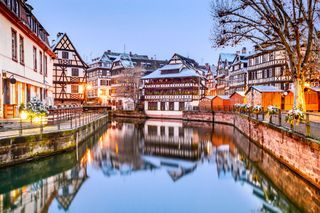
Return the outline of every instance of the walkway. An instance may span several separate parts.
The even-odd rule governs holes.
[[[20,119],[0,120],[0,126],[3,126],[0,129],[0,139],[9,137],[24,136],[35,135],[43,133],[50,133],[59,131],[64,130],[69,130],[74,129],[87,124],[104,116],[106,114],[96,113],[83,113],[78,117],[58,122],[50,125],[46,124],[42,124],[42,129],[40,123],[36,123],[31,124],[31,122],[26,122],[20,123]],[[46,121],[43,122],[46,123]]]

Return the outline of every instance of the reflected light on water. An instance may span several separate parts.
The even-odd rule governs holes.
[[[180,121],[171,121],[153,120],[129,122],[117,120],[108,125],[107,129],[98,133],[79,148],[80,163],[74,153],[68,153],[41,161],[23,165],[8,169],[0,173],[0,212],[85,212],[229,212],[320,212],[320,196],[314,188],[259,148],[230,126],[217,125],[213,126],[208,123],[184,123]]]

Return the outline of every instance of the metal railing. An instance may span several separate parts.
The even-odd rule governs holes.
[[[50,109],[48,116],[36,120],[26,119],[28,120],[23,120],[19,118],[11,119],[0,120],[0,138],[1,138],[32,135],[48,133],[60,131],[65,130],[71,130],[82,126],[90,123],[98,119],[107,114],[107,112],[83,111],[82,107],[64,107],[62,108]]]
[[[278,110],[277,114],[269,115],[266,110],[262,109],[261,112],[255,113],[252,112],[235,110],[235,108],[231,106],[225,106],[223,107],[214,107],[212,111],[219,112],[229,112],[236,113],[250,117],[250,118],[261,122],[265,122],[276,126],[280,128],[283,128],[289,131],[298,133],[310,138],[317,139],[315,140],[320,140],[320,113],[314,112],[309,112],[305,113],[303,119],[298,121],[293,121],[293,123],[286,122],[286,118],[289,113],[286,111]]]

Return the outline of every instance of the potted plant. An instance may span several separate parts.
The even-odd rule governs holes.
[[[292,129],[295,122],[297,123],[301,122],[304,118],[304,113],[301,109],[297,108],[292,108],[294,109],[289,110],[287,116],[285,118],[286,122],[290,124],[290,125]]]
[[[275,106],[269,105],[267,108],[267,114],[269,117],[269,123],[272,123],[272,116],[279,113],[280,109]]]

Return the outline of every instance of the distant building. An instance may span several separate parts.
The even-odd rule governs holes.
[[[55,105],[65,104],[69,105],[70,104],[80,105],[85,101],[85,97],[87,89],[87,70],[88,66],[82,59],[75,47],[66,33],[57,33],[57,39],[53,43],[51,47],[57,57],[54,62],[53,82],[54,86],[54,101]]]
[[[207,79],[206,84],[206,95],[209,96],[213,96],[217,95],[216,86],[217,86],[217,82],[215,78],[217,77],[217,67],[213,65],[211,67],[208,63],[206,66],[207,71],[206,78]]]
[[[131,51],[129,54],[123,53],[119,53],[109,50],[104,52],[102,56],[97,58],[93,59],[88,70],[88,83],[93,86],[88,95],[89,100],[97,104],[108,105],[113,105],[116,109],[116,105],[121,108],[123,108],[122,103],[123,105],[122,98],[118,97],[120,92],[115,90],[117,86],[114,82],[112,87],[111,85],[111,80],[113,75],[113,79],[117,78],[119,67],[112,63],[115,61],[121,59],[127,58],[133,66],[134,68],[138,68],[142,70],[141,76],[149,74],[156,69],[160,67],[165,65],[166,61],[150,58],[146,55],[133,54]],[[125,65],[122,69],[124,72]],[[121,71],[121,75],[125,74]]]
[[[227,78],[226,78],[228,82],[226,89],[226,94],[230,95],[235,92],[242,92],[246,90],[247,88],[247,66],[248,68],[247,51],[245,47],[244,47],[241,52],[237,52],[236,57],[235,57],[233,62],[229,66],[229,70]]]
[[[52,93],[49,88],[52,87],[52,68],[55,55],[49,46],[48,38],[49,34],[33,14],[32,12],[33,8],[24,1],[6,1],[1,0],[0,3],[0,95],[0,118],[8,118],[17,117],[19,114],[18,108],[22,103],[25,104],[30,101],[32,97],[37,97],[48,104],[52,104]]]
[[[232,53],[221,53],[219,56],[217,67],[217,75],[215,79],[217,81],[216,84],[216,95],[223,95],[227,94],[226,87],[228,87],[228,83],[229,67],[234,61],[237,55]]]
[[[198,63],[191,59],[182,56],[178,54],[175,54],[164,67],[160,68],[148,75],[142,77],[144,88],[143,93],[145,100],[145,106],[144,104],[145,111],[148,116],[156,117],[177,118],[182,117],[182,111],[196,109],[198,108],[200,99],[204,96],[205,88],[205,71],[199,68],[198,67]]]
[[[88,92],[88,101],[103,105],[111,105],[111,69],[113,60],[112,55],[111,55],[106,52],[102,55],[103,56],[93,59],[91,64],[89,65],[88,74],[88,82],[92,87]]]
[[[290,89],[292,82],[290,72],[288,69],[287,61],[285,52],[282,50],[266,50],[264,51],[257,51],[249,55],[248,58],[249,63],[248,66],[248,87],[256,85],[270,86],[274,86],[282,90],[286,90]]]

